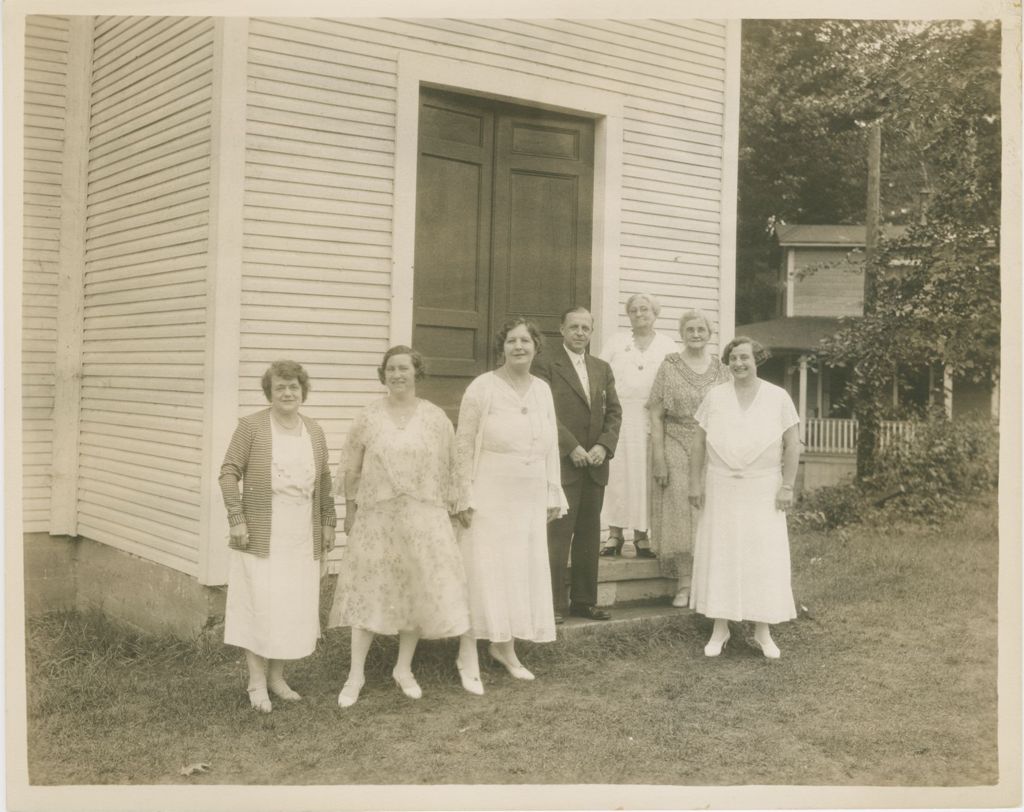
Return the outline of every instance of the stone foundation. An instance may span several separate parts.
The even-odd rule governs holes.
[[[179,637],[192,638],[223,621],[225,591],[223,587],[208,587],[199,584],[194,577],[85,538],[74,538],[35,533],[25,535],[25,596],[27,617],[56,610],[101,611],[112,619],[149,633],[169,633]]]

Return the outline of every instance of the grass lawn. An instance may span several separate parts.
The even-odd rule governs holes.
[[[379,637],[368,659],[367,684],[357,705],[344,711],[335,704],[349,660],[347,631],[330,630],[314,655],[290,667],[287,678],[305,698],[295,705],[278,702],[269,717],[248,710],[243,659],[235,649],[133,636],[90,617],[52,616],[31,622],[28,631],[28,757],[32,784],[465,784],[482,783],[898,785],[987,785],[997,781],[996,622],[997,538],[995,499],[965,509],[960,519],[939,528],[860,527],[842,532],[798,534],[792,539],[795,597],[809,611],[774,631],[784,657],[771,663],[743,641],[752,629],[734,624],[732,641],[721,658],[705,659],[702,650],[710,622],[693,614],[663,624],[577,634],[553,644],[520,646],[522,659],[538,676],[534,684],[513,680],[482,651],[486,695],[478,698],[461,691],[454,665],[456,641],[422,642],[414,666],[425,695],[421,701],[407,700],[389,678],[397,642]],[[186,779],[178,769],[195,761],[211,764],[210,772]]]

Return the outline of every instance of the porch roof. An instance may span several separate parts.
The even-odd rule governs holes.
[[[778,227],[776,233],[780,246],[849,246],[853,247],[864,246],[866,241],[866,227],[861,225],[813,224],[791,224]],[[902,225],[887,225],[882,225],[882,233],[888,238],[902,237],[906,233],[907,227]]]
[[[836,317],[795,316],[780,318],[748,324],[736,327],[736,335],[746,335],[756,340],[766,347],[774,351],[785,350],[803,351],[816,349],[821,340],[837,332],[840,326],[840,319]]]

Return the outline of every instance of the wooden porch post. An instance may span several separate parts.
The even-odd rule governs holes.
[[[950,367],[944,365],[943,374],[943,399],[945,415],[947,419],[953,419],[953,375]]]
[[[819,366],[816,377],[816,391],[817,417],[828,417],[828,410],[825,403],[825,396],[823,384],[824,372],[824,364],[819,362]]]
[[[88,16],[71,16],[69,26],[65,128],[62,161],[61,215],[57,302],[57,322],[54,404],[53,411],[53,448],[49,532],[54,535],[77,535],[78,460],[82,353],[84,325],[84,291],[85,219],[88,172],[89,135],[94,17]]]
[[[807,431],[806,421],[807,417],[807,356],[802,354],[799,359],[799,387],[798,412],[800,423],[800,435],[802,443],[806,443]]]
[[[218,485],[219,468],[238,419],[242,261],[243,207],[245,173],[246,96],[248,19],[227,17],[215,20],[211,146],[210,216],[207,282],[207,338],[206,342],[198,581],[211,586],[226,583],[228,525]]]

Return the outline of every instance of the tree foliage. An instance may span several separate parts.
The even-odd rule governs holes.
[[[757,20],[744,22],[739,164],[737,320],[741,323],[773,317],[779,258],[773,251],[773,227],[781,222],[864,224],[866,193],[866,123],[880,119],[883,128],[882,211],[885,222],[913,224],[905,240],[887,246],[879,258],[881,310],[877,324],[849,328],[841,341],[834,342],[829,360],[845,364],[861,357],[859,349],[880,348],[891,368],[904,345],[919,364],[932,360],[950,363],[958,370],[980,375],[994,367],[998,326],[999,128],[999,25],[993,22],[940,21],[924,23],[830,20]],[[928,223],[917,223],[922,192],[928,190]]]
[[[892,379],[894,372],[933,364],[973,380],[993,379],[998,370],[1000,310],[999,253],[1000,223],[1000,183],[999,30],[996,25],[941,22],[922,27],[900,43],[898,70],[875,77],[872,86],[888,102],[877,111],[883,126],[883,147],[898,157],[890,162],[930,191],[924,217],[912,223],[905,236],[884,243],[871,269],[877,281],[878,296],[875,311],[848,321],[818,354],[824,362],[853,369],[847,394],[859,416],[884,416],[888,398],[879,395],[877,382]]]
[[[860,420],[866,440],[879,419],[892,416],[891,381],[906,372],[935,367],[976,380],[993,379],[998,370],[1000,309],[999,254],[1001,144],[1000,139],[1000,28],[996,22],[939,21],[920,23],[883,21],[775,20],[744,22],[739,179],[737,317],[740,323],[773,317],[779,258],[773,251],[772,229],[779,223],[865,223],[867,168],[866,128],[872,121],[882,123],[882,220],[910,226],[903,237],[883,242],[870,270],[876,279],[877,305],[862,318],[845,320],[840,332],[823,344],[818,361],[850,369],[846,400]],[[859,475],[870,475],[870,464]]]

